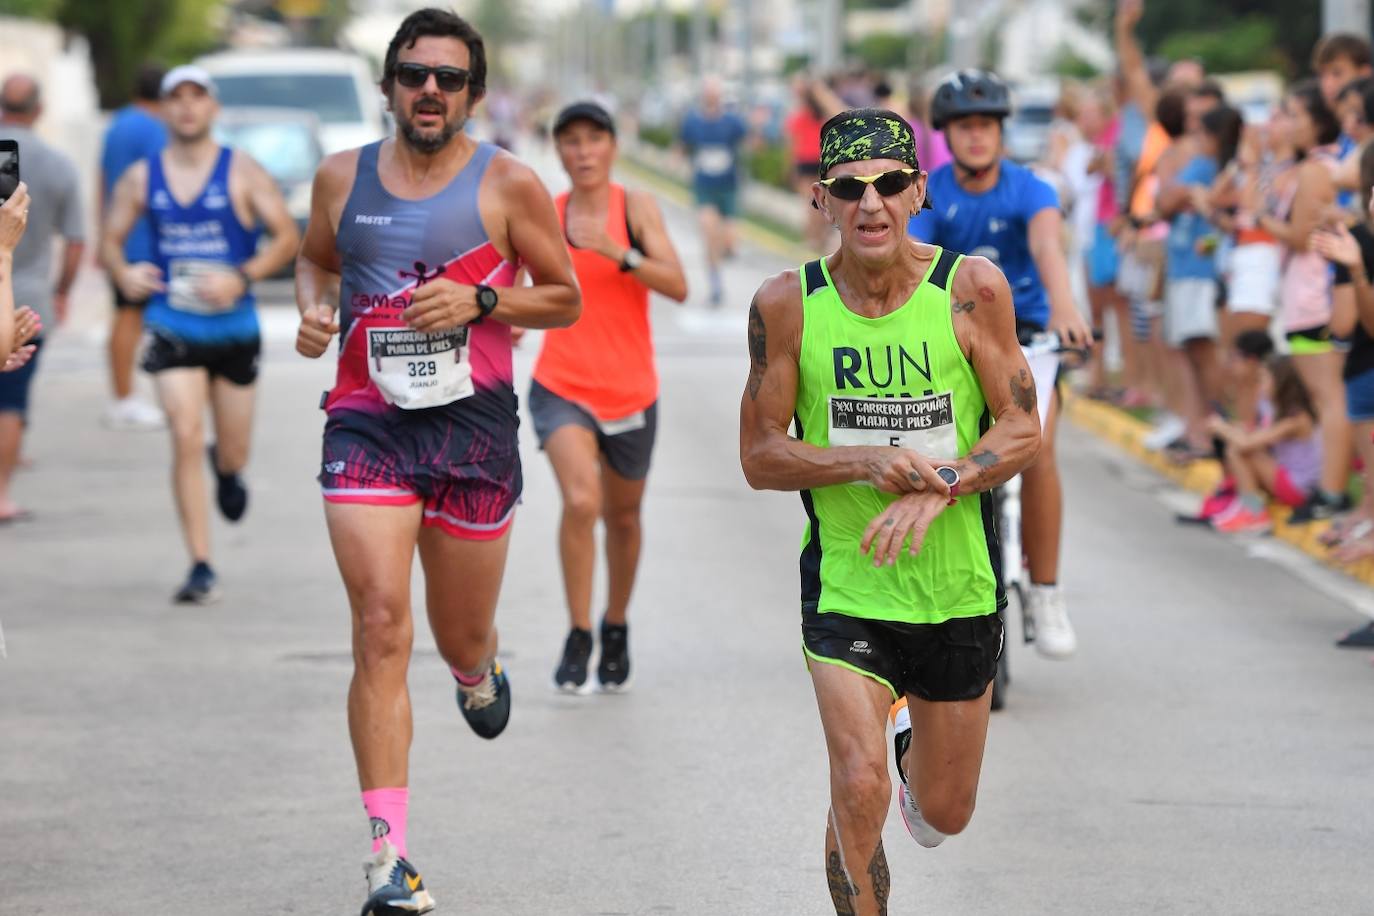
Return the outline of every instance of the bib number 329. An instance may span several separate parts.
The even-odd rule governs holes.
[[[465,327],[439,333],[427,333],[404,328],[374,328],[368,328],[368,363],[370,377],[387,402],[404,409],[419,409],[442,406],[472,395],[474,391],[469,354],[469,329]]]

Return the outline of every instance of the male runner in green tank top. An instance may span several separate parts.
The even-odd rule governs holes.
[[[801,554],[802,636],[829,751],[832,800],[826,835],[827,878],[837,914],[886,914],[890,876],[880,837],[892,792],[886,765],[885,719],[895,701],[906,700],[913,729],[910,745],[897,748],[903,817],[916,840],[928,847],[963,829],[972,815],[990,710],[990,684],[1001,648],[999,556],[989,491],[1031,463],[1040,444],[1034,384],[1017,341],[1011,292],[1001,272],[985,258],[959,256],[906,238],[907,219],[923,205],[926,184],[908,123],[892,112],[868,109],[839,114],[822,128],[822,179],[814,186],[815,204],[840,231],[837,253],[765,281],[751,304],[748,332],[751,368],[741,410],[741,460],[746,477],[755,489],[799,490],[808,518]]]

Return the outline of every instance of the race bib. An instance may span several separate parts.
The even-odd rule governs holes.
[[[731,173],[734,168],[734,155],[729,147],[718,145],[710,145],[699,148],[695,156],[695,168],[701,174],[711,176],[717,176]]]
[[[406,328],[374,327],[367,330],[369,376],[387,402],[406,410],[442,406],[470,396],[474,393],[469,355],[469,329],[465,327],[438,333],[427,333]]]
[[[920,397],[873,398],[832,395],[829,400],[830,421],[829,440],[830,446],[890,446],[911,449],[930,459],[956,460],[959,456],[952,391]]]
[[[646,415],[644,411],[640,411],[625,417],[613,420],[603,420],[596,417],[596,422],[602,433],[608,436],[613,436],[643,429],[646,424]]]
[[[218,314],[234,310],[237,302],[222,307],[211,303],[199,296],[198,288],[201,279],[207,276],[230,272],[231,268],[223,262],[186,258],[169,261],[169,275],[167,285],[167,301],[171,308],[184,312],[206,315]]]

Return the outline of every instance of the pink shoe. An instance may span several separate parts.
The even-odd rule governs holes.
[[[1212,519],[1212,525],[1215,530],[1229,534],[1268,534],[1272,529],[1272,520],[1266,508],[1256,513],[1248,509],[1240,500],[1236,500],[1232,507],[1220,515]]]
[[[1211,521],[1223,515],[1239,502],[1234,492],[1217,491],[1207,497],[1203,502],[1198,513],[1198,518],[1204,521]]]

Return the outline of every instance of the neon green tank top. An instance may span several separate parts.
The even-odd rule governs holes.
[[[952,460],[967,454],[991,423],[982,389],[954,334],[949,289],[962,256],[940,249],[925,277],[902,307],[877,319],[862,317],[844,306],[822,259],[802,267],[803,319],[796,413],[797,437],[815,446],[894,445],[915,449],[928,458]],[[800,494],[810,522],[803,541],[801,565],[803,607],[862,618],[919,624],[990,614],[1006,605],[998,571],[1000,560],[990,493],[963,496],[935,519],[916,558],[903,551],[893,565],[874,568],[871,555],[860,554],[859,546],[866,526],[896,498],[862,482],[816,488]]]

